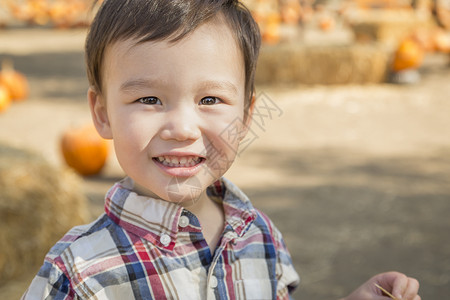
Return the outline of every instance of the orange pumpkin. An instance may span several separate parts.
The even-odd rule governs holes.
[[[280,39],[280,25],[277,23],[271,23],[264,26],[262,32],[262,39],[264,43],[273,45],[279,43]]]
[[[54,2],[50,7],[48,11],[50,18],[55,26],[58,28],[64,28],[69,27],[68,16],[70,16],[70,12],[67,7],[67,3],[65,2]]]
[[[4,85],[8,89],[10,96],[13,101],[19,101],[23,100],[27,98],[29,93],[29,87],[27,78],[21,73],[15,70],[11,61],[9,60],[4,60],[2,63],[2,69],[0,72],[0,84]]]
[[[11,98],[8,90],[5,86],[1,85],[0,86],[0,112],[7,110],[11,103]]]
[[[407,38],[400,43],[395,53],[392,65],[392,71],[399,71],[407,69],[411,69],[418,68],[421,64],[423,60],[424,56],[424,52],[422,48],[415,40],[411,38]]]
[[[33,15],[32,23],[39,25],[44,25],[48,23],[49,22],[48,9],[48,5],[49,5],[48,1],[44,0],[28,0],[28,4],[31,8]]]
[[[67,0],[63,1],[55,2],[49,6],[48,12],[53,24],[57,28],[68,28],[75,27],[79,25],[85,21],[84,17],[88,10],[87,1],[83,0]]]
[[[288,2],[281,6],[281,17],[283,22],[287,24],[291,24],[293,25],[298,24],[302,16],[302,8],[299,2],[295,0],[293,2],[292,0]]]
[[[61,138],[61,148],[64,159],[68,166],[72,168],[81,175],[86,176],[98,174],[102,169],[106,163],[109,152],[109,145],[107,141],[100,136],[93,125],[89,124],[78,128],[73,128],[66,131]]]
[[[11,1],[11,0],[6,3],[8,4],[12,14],[18,20],[27,22],[29,24],[45,25],[49,20],[47,9],[48,5],[47,0],[38,0],[16,1]]]
[[[280,26],[281,18],[279,14],[279,13],[274,12],[267,15],[264,21],[260,26],[262,34],[262,39],[264,43],[271,44],[277,44],[280,40]]]
[[[321,30],[326,32],[329,31],[333,30],[335,26],[335,20],[330,16],[322,16],[319,20],[319,26]]]

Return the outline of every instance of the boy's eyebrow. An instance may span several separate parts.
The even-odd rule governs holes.
[[[212,90],[220,90],[233,93],[235,96],[238,95],[238,88],[234,84],[229,81],[202,81],[198,86],[199,89]]]
[[[137,78],[134,78],[128,80],[121,84],[120,89],[122,91],[131,91],[136,89],[153,87],[156,86],[160,86],[168,84],[164,81],[160,79]]]
[[[120,89],[122,91],[131,91],[136,89],[153,87],[158,86],[168,86],[168,83],[166,81],[156,78],[158,79],[138,78],[128,80],[121,84]],[[198,84],[197,88],[203,90],[221,90],[225,92],[232,92],[235,96],[238,95],[238,88],[234,84],[229,81],[220,81],[206,80],[208,81],[203,81]]]

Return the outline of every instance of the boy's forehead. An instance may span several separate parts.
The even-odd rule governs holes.
[[[129,38],[116,41],[106,47],[103,65],[103,76],[107,77],[107,70],[126,59],[138,59],[138,56],[143,56],[150,51],[155,55],[155,59],[151,59],[156,64],[161,62],[158,58],[171,56],[183,58],[184,63],[189,65],[189,55],[194,56],[198,53],[210,53],[205,59],[214,59],[222,61],[230,61],[228,67],[232,69],[236,68],[243,76],[242,80],[245,81],[245,73],[244,58],[237,41],[229,26],[220,18],[209,21],[201,25],[189,34],[178,40],[173,41],[173,36],[162,40],[148,41],[143,41],[137,38]]]
[[[163,44],[168,47],[174,46],[178,44],[183,44],[187,40],[193,36],[202,35],[204,42],[219,37],[223,46],[241,52],[240,49],[237,38],[231,29],[230,25],[225,20],[221,13],[218,16],[202,24],[187,34],[182,36],[182,30],[162,39],[152,40],[146,40],[146,36],[136,36],[117,40],[112,42],[112,44],[108,45],[106,49],[113,48],[118,45],[120,46],[120,50],[124,53],[133,48],[144,43],[148,44]],[[198,47],[203,47],[205,44],[199,44]]]

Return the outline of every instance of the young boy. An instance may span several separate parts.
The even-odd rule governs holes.
[[[103,138],[113,139],[117,158],[127,177],[113,186],[106,195],[105,214],[91,224],[74,228],[50,250],[41,269],[24,295],[25,299],[286,299],[300,282],[280,233],[266,216],[254,208],[246,196],[234,185],[222,176],[232,163],[250,124],[254,100],[254,75],[260,43],[259,31],[249,12],[236,0],[106,0],[98,12],[87,38],[86,55],[90,85],[88,97],[94,123]],[[398,273],[386,273],[374,277],[346,299],[387,299],[373,284],[378,283],[402,299],[417,299],[418,282]]]

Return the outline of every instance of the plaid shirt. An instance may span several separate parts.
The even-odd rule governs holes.
[[[230,182],[223,178],[207,189],[208,194],[213,200],[223,202],[226,222],[220,243],[212,255],[202,233],[200,223],[192,213],[177,204],[141,196],[131,191],[132,181],[128,178],[113,186],[106,195],[105,214],[91,224],[73,228],[49,251],[39,272],[24,295],[23,299],[212,299],[289,299],[289,293],[300,283],[280,233],[266,216],[254,208],[246,196]]]

